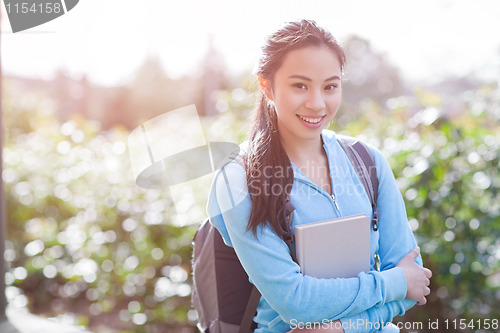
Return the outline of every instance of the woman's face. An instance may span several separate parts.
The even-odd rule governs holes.
[[[327,47],[315,47],[311,46],[290,51],[285,57],[281,66],[274,74],[271,93],[267,95],[273,100],[276,109],[278,120],[278,128],[282,139],[288,144],[298,143],[303,140],[317,140],[322,130],[334,117],[339,107],[341,100],[341,79],[342,69],[336,53]]]

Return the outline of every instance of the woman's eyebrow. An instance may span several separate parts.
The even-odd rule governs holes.
[[[294,74],[295,75],[291,75],[287,78],[303,79],[301,80],[309,81],[313,81],[310,78],[302,75]],[[333,76],[329,78],[325,79],[325,81],[338,80],[340,80],[340,77],[336,75]]]
[[[325,80],[326,81],[337,80],[341,80],[339,76],[335,75]]]

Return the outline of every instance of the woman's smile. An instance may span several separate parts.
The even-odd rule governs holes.
[[[318,117],[309,117],[298,115],[297,116],[306,126],[316,128],[316,127],[320,127],[326,115],[325,115]]]

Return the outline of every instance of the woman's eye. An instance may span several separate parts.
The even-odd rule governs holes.
[[[305,89],[307,88],[305,84],[301,83],[295,83],[293,86],[299,89]]]
[[[337,85],[335,84],[329,84],[331,85],[327,85],[325,88],[326,91],[331,91],[336,89],[337,87]]]

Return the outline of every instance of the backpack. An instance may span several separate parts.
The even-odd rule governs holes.
[[[257,326],[253,320],[261,295],[257,288],[250,283],[248,276],[241,265],[233,248],[224,244],[222,236],[207,218],[199,227],[193,239],[193,252],[192,269],[193,275],[192,304],[198,315],[198,329],[204,333],[252,333]],[[374,231],[378,231],[378,222],[379,212],[376,204],[378,191],[378,179],[374,160],[367,146],[355,138],[337,135],[338,140],[347,155],[367,193],[372,205],[373,214],[372,227]],[[291,251],[291,241],[287,236],[285,240]],[[293,212],[294,208],[291,202],[287,213]],[[295,259],[295,252],[290,255]],[[287,229],[291,229],[289,224]]]

